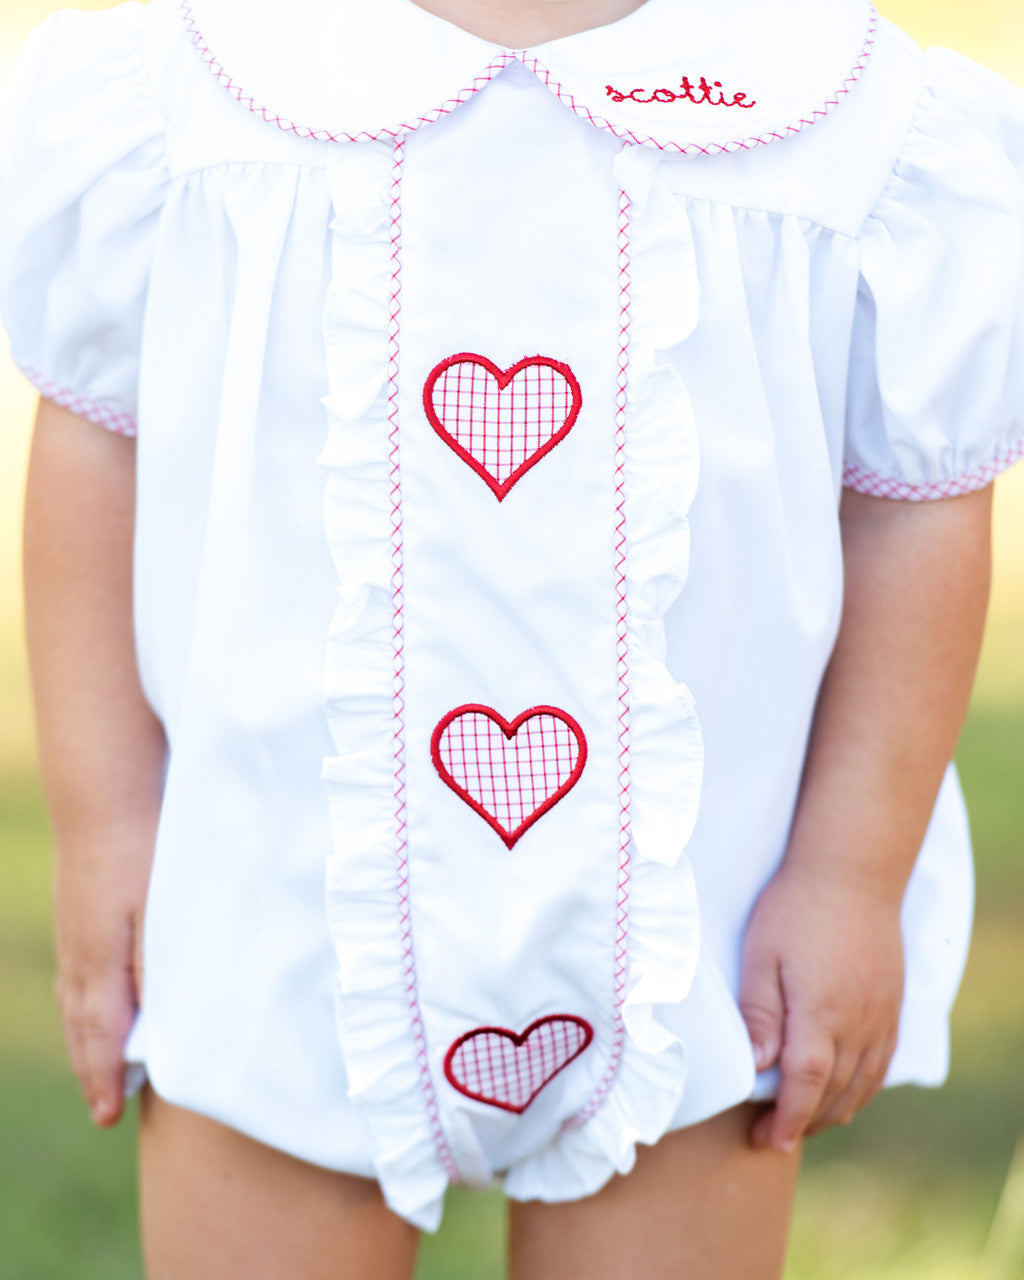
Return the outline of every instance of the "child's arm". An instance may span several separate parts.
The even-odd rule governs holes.
[[[891,501],[844,490],[841,514],[847,592],[839,638],[821,690],[798,806],[785,859],[755,907],[746,936],[741,1004],[762,1069],[778,1060],[782,1077],[777,1104],[754,1124],[752,1141],[785,1150],[801,1136],[847,1120],[879,1090],[894,1047],[903,988],[900,904],[965,713],[980,647],[990,581],[991,488],[966,496],[924,503]]]
[[[123,1106],[122,1047],[136,1007],[140,932],[162,786],[165,751],[164,732],[141,692],[135,660],[131,605],[135,445],[43,399],[37,418],[27,486],[24,555],[27,637],[36,704],[43,783],[54,829],[56,850],[55,907],[59,998],[72,1062],[95,1121],[106,1126],[118,1120]]]

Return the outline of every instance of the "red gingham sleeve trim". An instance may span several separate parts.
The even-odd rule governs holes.
[[[180,0],[180,10],[187,34],[209,70],[238,103],[267,122],[298,137],[324,142],[354,142],[390,140],[440,120],[479,92],[511,62],[517,60],[533,72],[562,103],[581,118],[631,145],[652,145],[660,150],[686,154],[714,155],[750,150],[796,135],[829,115],[855,88],[869,64],[877,39],[879,16],[874,4],[870,6],[868,28],[863,45],[847,76],[827,100],[798,119],[755,136],[740,137],[726,142],[681,142],[640,134],[616,125],[577,99],[529,50],[502,50],[467,86],[437,106],[412,119],[372,131],[353,133],[319,124],[300,123],[283,116],[257,100],[237,82],[213,53],[198,25],[189,0]]]
[[[36,387],[42,396],[78,415],[114,433],[134,439],[138,433],[137,423],[130,414],[111,405],[63,388],[31,368],[22,368],[22,372]]]
[[[1024,456],[1024,438],[999,453],[988,463],[965,475],[926,484],[911,484],[894,477],[885,477],[856,466],[846,466],[843,473],[843,486],[870,496],[909,501],[925,501],[964,495],[985,488],[1003,472]]]

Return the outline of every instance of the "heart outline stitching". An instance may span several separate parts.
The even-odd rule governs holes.
[[[582,393],[579,382],[568,364],[540,355],[522,358],[504,371],[487,357],[475,353],[463,352],[449,357],[436,366],[427,377],[423,392],[424,411],[433,430],[474,472],[482,478],[501,503],[519,480],[559,444],[569,433],[575,425],[582,407]],[[462,363],[479,365],[493,378],[500,393],[506,389],[521,372],[530,367],[539,366],[550,368],[563,378],[571,393],[571,404],[562,426],[517,466],[503,481],[497,478],[447,427],[435,408],[433,394],[437,383],[448,370]]]
[[[575,786],[583,772],[588,754],[586,738],[581,727],[573,717],[559,708],[543,705],[530,708],[509,721],[492,708],[482,704],[464,704],[447,713],[437,724],[431,736],[431,758],[442,781],[472,809],[481,816],[511,850],[524,833],[567,794]],[[534,717],[548,716],[565,725],[576,740],[577,757],[566,779],[511,830],[502,825],[494,814],[465,787],[458,782],[444,762],[441,755],[442,741],[448,728],[459,718],[471,715],[482,715],[498,727],[508,742],[513,741],[524,724]]]
[[[535,1019],[521,1032],[514,1032],[507,1028],[492,1026],[478,1027],[458,1037],[449,1048],[444,1058],[444,1073],[449,1082],[456,1090],[472,1100],[516,1114],[522,1114],[548,1084],[582,1054],[594,1040],[594,1029],[586,1019],[572,1014],[549,1014]],[[566,1042],[562,1051],[568,1055],[550,1070],[544,1065],[544,1049],[541,1045],[540,1081],[523,1101],[518,1103],[485,1093],[460,1080],[456,1073],[456,1056],[467,1043],[478,1037],[495,1036],[512,1044],[516,1050],[526,1048],[529,1054],[529,1042],[536,1032],[545,1027],[571,1023],[582,1032],[582,1037],[574,1049]],[[522,1088],[523,1080],[517,1054],[515,1054],[514,1083]],[[495,1055],[488,1051],[485,1057],[485,1065],[488,1072],[493,1073]],[[499,1058],[499,1064],[507,1079],[507,1065],[503,1058]],[[527,1077],[533,1077],[532,1064],[527,1061]],[[480,1069],[480,1058],[474,1058],[473,1069]]]

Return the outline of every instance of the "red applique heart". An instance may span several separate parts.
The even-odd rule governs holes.
[[[536,1020],[520,1033],[497,1027],[481,1027],[460,1036],[447,1051],[444,1063],[445,1075],[454,1088],[469,1098],[518,1114],[522,1113],[551,1080],[584,1052],[593,1039],[593,1028],[587,1021],[574,1015],[549,1015]]]
[[[431,757],[442,780],[488,823],[510,850],[525,831],[569,792],[581,776],[587,757],[586,739],[578,723],[564,711],[549,706],[532,707],[509,722],[489,706],[473,704],[458,707],[442,718],[431,736]]]
[[[424,386],[423,401],[427,417],[438,436],[484,480],[501,502],[513,486],[569,433],[578,418],[582,402],[581,387],[569,366],[544,356],[528,357],[504,371],[484,356],[464,352],[448,358],[433,369]]]

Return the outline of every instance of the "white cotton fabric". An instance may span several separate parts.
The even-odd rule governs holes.
[[[13,358],[52,396],[74,398],[78,411],[133,424],[137,414],[139,339],[159,212],[166,190],[164,126],[151,95],[138,50],[139,14],[121,8],[97,22],[89,14],[68,12],[60,17],[62,47],[78,53],[74,60],[49,55],[53,36],[41,27],[29,40],[9,91],[18,124],[3,138],[4,185],[2,195],[4,324],[11,337]],[[38,102],[40,110],[18,111],[18,101]]]
[[[1020,407],[1024,399],[1021,281],[1024,276],[1024,189],[1019,176],[1024,166],[1024,128],[1019,117],[1019,90],[955,53],[937,49],[931,56],[932,73],[919,102],[908,143],[861,234],[862,283],[851,362],[850,443],[846,456],[847,480],[870,492],[870,476],[901,479],[908,487],[897,496],[935,498],[985,484],[1020,455]],[[932,198],[930,178],[942,173],[946,198],[938,208]],[[903,304],[898,318],[886,304],[895,295]],[[966,326],[951,325],[952,315],[966,315]],[[947,426],[952,419],[961,425],[954,435]],[[907,326],[916,341],[907,343]]]
[[[652,0],[622,23],[530,51],[499,50],[400,0],[373,7],[303,0],[284,33],[227,0],[155,1],[92,15],[60,13],[33,36],[13,85],[0,132],[0,306],[16,360],[47,394],[114,430],[139,430],[135,613],[141,678],[172,745],[147,915],[144,1005],[127,1050],[164,1096],[322,1166],[380,1178],[390,1205],[420,1226],[436,1226],[446,1184],[503,1178],[509,1195],[554,1200],[587,1194],[632,1165],[636,1146],[775,1087],[755,1070],[736,999],[744,922],[785,847],[817,690],[841,608],[840,485],[916,500],[979,488],[1024,451],[1024,99],[1002,80],[951,54],[923,53],[858,0],[834,5],[834,22],[815,28],[803,0],[704,5],[685,45],[678,6]],[[431,370],[457,353],[480,353],[501,369],[538,355],[568,364],[583,391],[579,421],[500,501],[428,423],[422,392]],[[970,935],[971,868],[963,805],[951,770],[905,898],[906,996],[889,1082],[940,1083],[948,1065],[948,1019]],[[428,744],[445,714],[478,704],[512,718],[542,705],[568,712],[587,738],[580,780],[511,847],[438,776]],[[444,1061],[463,1034],[498,1026],[513,1034],[558,1015],[586,1020],[594,1036],[519,1115],[456,1089]],[[757,140],[741,107],[631,103],[607,120],[606,84],[659,84],[669,72],[757,93]],[[775,32],[779,84],[765,70],[765,29]],[[347,73],[327,83],[324,48],[337,48]],[[628,902],[618,841],[628,818]]]
[[[728,23],[712,5],[651,0],[619,22],[551,42],[536,50],[506,51],[435,18],[404,0],[375,0],[374,6],[324,5],[321,0],[298,0],[284,8],[273,0],[250,0],[244,24],[238,22],[235,0],[184,0],[185,21],[201,53],[233,93],[273,120],[321,138],[363,138],[421,125],[461,100],[512,53],[521,54],[565,104],[587,119],[597,118],[623,136],[652,139],[678,149],[734,150],[761,136],[786,136],[828,113],[856,79],[874,45],[876,19],[870,0],[849,0],[824,7],[818,0],[787,0],[784,10],[760,0],[731,0]],[[745,94],[741,108],[690,113],[681,126],[678,103],[660,101],[654,91],[679,90],[683,73],[697,86],[702,74],[731,100],[736,93]],[[704,73],[689,66],[689,52],[699,52]],[[376,54],[381,31],[388,34],[387,52]],[[316,38],[295,39],[296,31],[316,32]]]

